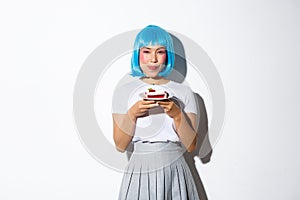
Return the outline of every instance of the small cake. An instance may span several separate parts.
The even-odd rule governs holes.
[[[162,90],[156,90],[151,88],[150,87],[146,93],[145,91],[145,98],[148,99],[164,99],[168,98],[169,94],[166,91]]]

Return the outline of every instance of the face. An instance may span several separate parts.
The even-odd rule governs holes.
[[[157,77],[159,73],[159,72],[163,70],[164,69],[167,56],[166,49],[164,46],[154,45],[156,46],[147,46],[143,47],[140,49],[139,58],[139,63],[141,68],[143,72],[147,77],[152,77],[150,78]]]

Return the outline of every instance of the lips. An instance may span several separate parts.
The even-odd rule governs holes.
[[[158,66],[154,66],[150,65],[149,67],[148,65],[148,69],[153,71],[158,69],[160,67]]]

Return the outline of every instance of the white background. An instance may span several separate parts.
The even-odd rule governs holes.
[[[68,199],[78,200],[85,199],[116,199],[122,174],[100,164],[83,147],[76,131],[72,111],[73,91],[76,78],[82,64],[89,54],[103,42],[115,35],[152,24],[184,34],[199,44],[208,54],[218,69],[225,88],[226,98],[226,119],[222,135],[215,147],[211,162],[204,165],[198,160],[195,161],[210,200],[251,200],[255,199],[292,200],[300,199],[300,193],[298,189],[300,184],[299,135],[300,130],[298,121],[300,108],[299,80],[300,24],[300,2],[296,0],[234,0],[224,1],[184,0],[163,1],[159,0],[145,1],[126,1],[122,0],[98,1],[22,1],[0,2],[0,67],[0,89],[1,93],[0,116],[1,123],[0,130],[0,200],[27,199],[37,200]]]

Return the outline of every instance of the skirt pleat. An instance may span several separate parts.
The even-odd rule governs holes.
[[[174,196],[177,196],[181,198],[179,199],[182,199],[182,195],[181,197],[182,192],[181,188],[182,188],[180,181],[180,175],[178,171],[177,166],[174,166],[175,169],[174,170],[175,173],[173,182],[174,184],[174,189],[175,193]]]
[[[186,162],[183,156],[183,150],[180,143],[170,142],[148,143],[138,142],[134,144],[134,151],[125,170],[121,184],[118,200],[197,200],[199,199],[196,187],[193,178]]]

